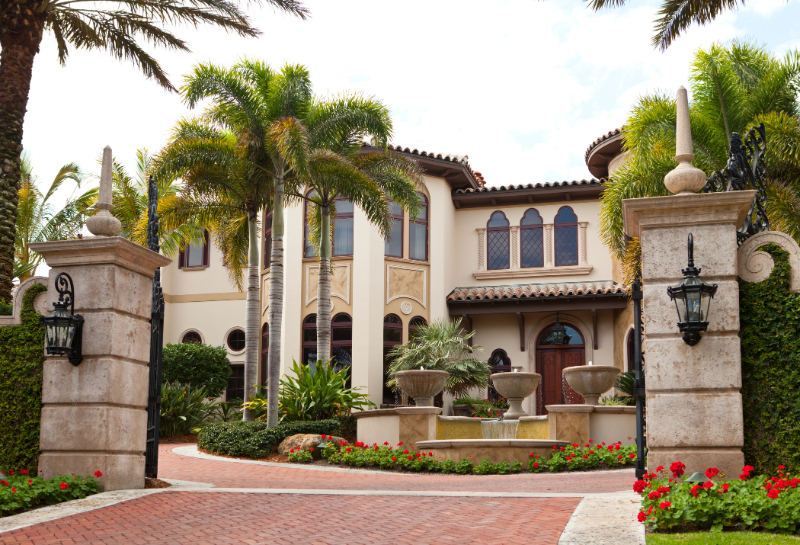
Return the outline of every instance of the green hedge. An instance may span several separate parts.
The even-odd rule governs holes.
[[[222,347],[215,347],[203,344],[189,343],[174,344],[170,343],[164,347],[162,358],[162,380],[169,383],[176,382],[198,388],[204,388],[210,397],[220,396],[225,390],[231,373],[230,362],[227,357],[227,351]]]
[[[754,466],[759,474],[776,474],[778,465],[784,465],[793,475],[800,471],[800,404],[797,399],[800,392],[800,295],[789,291],[791,269],[788,260],[788,253],[773,244],[761,248],[772,255],[775,265],[769,279],[759,283],[740,282],[740,332],[742,352],[743,399],[745,444],[744,449],[746,464]]]
[[[40,315],[33,309],[33,302],[36,296],[47,289],[46,285],[36,284],[29,288],[23,297],[22,322],[18,326],[0,327],[0,469],[29,470],[32,474],[37,475],[39,448],[40,418],[42,404],[42,374],[44,358],[44,328],[39,321]]]
[[[340,431],[340,422],[335,419],[306,422],[288,422],[269,428],[265,422],[232,422],[211,424],[203,428],[198,435],[198,447],[205,449],[210,453],[234,456],[245,456],[255,458],[262,458],[269,453],[287,437],[297,434],[331,434],[338,435]]]

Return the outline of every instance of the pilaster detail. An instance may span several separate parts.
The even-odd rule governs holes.
[[[486,228],[475,228],[478,235],[478,271],[486,271],[486,257],[485,248]]]

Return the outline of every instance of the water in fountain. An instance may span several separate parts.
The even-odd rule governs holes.
[[[517,429],[519,424],[518,420],[503,421],[495,420],[489,421],[483,420],[481,423],[483,438],[486,439],[516,439]]]

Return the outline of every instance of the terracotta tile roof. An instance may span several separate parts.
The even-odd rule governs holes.
[[[522,299],[567,296],[616,295],[625,295],[625,290],[623,285],[610,281],[597,281],[595,282],[547,284],[529,284],[494,286],[462,287],[456,288],[447,296],[447,301],[472,301],[495,300]]]
[[[505,186],[483,186],[477,189],[468,188],[466,189],[458,189],[453,192],[455,194],[478,193],[499,192],[541,188],[551,188],[567,186],[582,186],[601,185],[602,181],[595,179],[585,180],[579,180],[569,181],[522,184],[516,185],[512,184]]]
[[[480,172],[473,171],[468,160],[468,155],[444,154],[409,148],[398,145],[394,146],[390,145],[387,147],[391,150],[416,156],[450,162],[464,166],[472,175],[478,185],[483,186],[486,182]],[[370,143],[366,142],[362,142],[361,147],[373,147]]]
[[[585,153],[585,160],[588,161],[589,155],[593,149],[602,143],[609,139],[621,134],[621,128],[617,128],[601,136],[594,141],[587,149]]]

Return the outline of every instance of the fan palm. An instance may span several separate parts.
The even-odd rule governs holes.
[[[71,47],[77,49],[103,49],[116,58],[130,61],[147,77],[155,80],[166,89],[175,90],[158,61],[142,48],[143,42],[173,50],[188,51],[188,44],[166,28],[181,23],[196,27],[201,24],[210,24],[244,36],[257,36],[260,32],[252,27],[246,14],[234,3],[223,0],[6,0],[0,3],[0,142],[0,162],[4,167],[0,174],[0,244],[0,299],[9,299],[12,279],[16,211],[19,186],[24,117],[26,111],[34,58],[38,52],[45,32],[51,32],[55,38],[59,61],[65,65]],[[255,0],[305,19],[308,12],[298,0]]]
[[[97,188],[92,188],[76,196],[70,196],[60,209],[52,205],[52,196],[67,182],[74,182],[77,190],[83,181],[83,176],[78,166],[72,162],[62,166],[44,193],[37,184],[37,178],[34,174],[30,157],[23,155],[21,166],[22,176],[18,197],[16,231],[14,245],[15,268],[14,275],[22,281],[30,277],[42,260],[42,256],[32,251],[30,247],[31,243],[47,241],[62,240],[76,237],[81,231],[86,218],[97,199]]]
[[[800,84],[800,53],[794,50],[779,60],[761,48],[747,43],[733,41],[729,46],[714,45],[695,54],[690,80],[692,101],[690,111],[695,166],[710,174],[726,166],[729,150],[729,143],[734,132],[743,133],[762,122],[766,126],[769,149],[766,160],[770,186],[788,187],[789,195],[800,181],[800,106],[797,95]],[[672,96],[659,93],[640,98],[623,128],[624,148],[630,154],[624,164],[611,176],[601,199],[600,230],[601,238],[617,258],[624,259],[626,248],[623,230],[622,199],[665,195],[669,194],[663,183],[665,175],[674,168],[676,104]],[[776,206],[770,203],[767,213],[771,215]]]
[[[658,13],[659,17],[655,22],[656,33],[652,39],[652,44],[664,52],[678,36],[690,26],[695,23],[702,25],[710,23],[723,11],[735,9],[745,4],[744,0],[664,0]],[[626,0],[588,0],[590,7],[596,11],[606,8],[620,7],[626,4]]]
[[[271,338],[268,362],[269,425],[277,425],[283,295],[283,223],[284,187],[296,194],[297,172],[304,170],[305,153],[294,153],[302,144],[298,136],[303,129],[297,119],[303,117],[313,99],[308,72],[301,66],[286,65],[278,74],[261,62],[244,59],[229,69],[211,65],[198,65],[188,77],[181,91],[190,108],[207,99],[212,102],[200,118],[181,120],[174,130],[170,141],[155,159],[153,171],[158,178],[181,177],[185,184],[184,194],[164,209],[162,217],[167,228],[175,228],[187,222],[210,226],[216,243],[223,253],[232,280],[242,289],[244,270],[248,270],[247,287],[245,347],[245,397],[255,395],[259,321],[259,283],[258,214],[263,209],[273,209],[273,216],[268,318]],[[254,420],[253,410],[245,409],[245,421]],[[280,153],[275,135],[280,132]]]
[[[388,238],[391,232],[391,218],[387,197],[411,213],[415,217],[419,209],[418,187],[422,182],[422,175],[418,164],[398,153],[384,150],[392,132],[392,124],[388,109],[376,99],[352,95],[328,101],[314,101],[307,115],[303,149],[308,149],[306,162],[307,166],[301,179],[308,191],[305,195],[294,193],[289,196],[309,200],[309,231],[311,242],[317,250],[319,261],[317,312],[317,359],[326,362],[330,359],[331,321],[331,268],[333,225],[335,225],[337,199],[344,199],[361,209],[372,224],[377,226],[382,236]],[[366,138],[372,138],[378,147],[362,148],[361,142]]]

